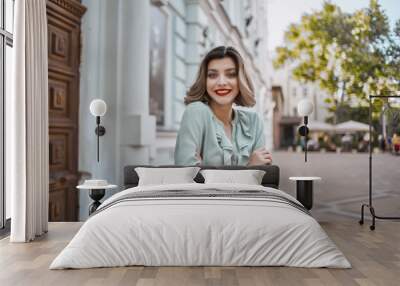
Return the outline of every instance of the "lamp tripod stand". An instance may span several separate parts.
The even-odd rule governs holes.
[[[375,208],[373,207],[372,196],[372,134],[371,130],[372,122],[372,99],[375,98],[399,98],[400,100],[400,96],[374,96],[370,95],[369,98],[369,203],[367,204],[362,204],[361,211],[361,218],[359,222],[360,225],[363,225],[364,221],[364,208],[367,207],[370,211],[370,213],[372,217],[372,225],[370,225],[370,230],[375,230],[375,221],[376,219],[387,220],[400,220],[400,217],[395,217],[379,216],[375,214]]]

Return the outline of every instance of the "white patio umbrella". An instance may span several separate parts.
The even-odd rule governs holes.
[[[337,133],[356,132],[360,131],[363,132],[368,132],[369,130],[369,125],[367,124],[351,120],[336,125],[334,128]]]
[[[334,126],[328,123],[323,122],[319,121],[310,121],[307,126],[308,126],[310,132],[316,131],[317,132],[327,132],[334,131]],[[298,126],[299,127],[302,125]]]
[[[325,131],[329,132],[330,131],[334,131],[334,126],[328,123],[323,122],[319,121],[310,121],[308,124],[309,130],[312,131]]]

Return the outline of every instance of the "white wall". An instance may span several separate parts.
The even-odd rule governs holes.
[[[89,0],[84,0],[83,3],[88,9],[82,20],[82,42],[80,80],[79,135],[79,170],[88,172],[92,174],[92,178],[101,178],[113,183],[117,181],[114,163],[116,160],[116,155],[115,148],[111,147],[117,144],[115,127],[117,122],[116,111],[116,101],[111,98],[116,97],[116,61],[115,61],[117,50],[115,46],[117,39],[117,21],[115,20],[118,15],[118,4],[114,1],[101,0],[97,1]],[[95,118],[90,114],[89,109],[90,101],[95,98],[100,98],[106,101],[107,105],[107,113],[102,119],[101,123],[106,129],[106,135],[100,138],[100,164],[96,160],[96,137],[94,132],[96,124]],[[90,202],[88,195],[85,191],[80,191],[80,218],[83,219],[87,216],[87,207]]]
[[[148,105],[149,89],[149,34],[147,30],[149,26],[149,2],[124,0],[117,1],[97,0],[84,0],[83,3],[88,9],[82,20],[82,48],[80,77],[79,144],[79,170],[91,173],[92,177],[106,179],[111,183],[122,185],[122,167],[128,164],[149,163],[150,146],[154,143],[155,129],[155,118],[149,115]],[[89,104],[95,98],[100,98],[106,101],[108,107],[106,115],[102,119],[102,124],[106,129],[106,134],[100,138],[100,164],[96,160],[96,152],[95,119],[89,112]],[[85,219],[87,215],[87,207],[90,201],[86,192],[80,192],[80,219]],[[106,197],[114,193],[109,191]]]

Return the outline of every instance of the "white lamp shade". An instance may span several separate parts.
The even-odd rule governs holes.
[[[300,101],[297,106],[297,109],[299,116],[306,116],[310,115],[313,111],[314,107],[311,101],[307,99],[304,99]]]
[[[93,99],[90,105],[90,111],[93,116],[104,116],[107,110],[107,106],[105,102],[106,101],[104,101],[100,99]]]

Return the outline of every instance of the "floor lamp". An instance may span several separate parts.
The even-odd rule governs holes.
[[[360,225],[363,225],[364,221],[364,208],[367,207],[370,211],[370,213],[372,217],[372,224],[370,227],[371,230],[375,230],[375,221],[376,219],[387,220],[399,220],[400,218],[400,217],[393,217],[379,216],[375,214],[375,210],[373,206],[372,197],[372,131],[372,100],[375,98],[399,98],[400,100],[400,96],[374,96],[370,95],[369,98],[369,203],[367,204],[362,204],[361,211],[361,218],[359,222]]]

